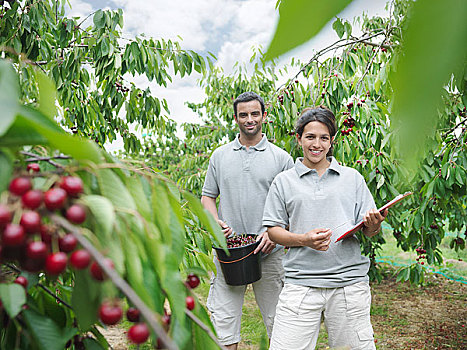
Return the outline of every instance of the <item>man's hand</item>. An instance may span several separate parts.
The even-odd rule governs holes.
[[[364,230],[363,231],[366,236],[371,237],[377,234],[381,228],[381,224],[384,220],[388,213],[388,209],[387,209],[380,213],[377,209],[370,209],[365,215],[363,219],[364,226]]]
[[[270,240],[267,232],[264,232],[257,236],[257,241],[261,239],[261,241],[257,248],[255,249],[254,254],[256,254],[260,251],[261,251],[266,254],[268,254],[276,247],[276,243]]]
[[[316,250],[322,251],[326,251],[329,247],[331,240],[332,231],[329,229],[319,228],[306,232],[303,236],[303,240],[302,245],[307,246]]]
[[[219,219],[218,218],[217,222],[221,228],[223,233],[226,238],[230,236],[231,235],[233,231],[231,227],[229,227],[226,223]]]

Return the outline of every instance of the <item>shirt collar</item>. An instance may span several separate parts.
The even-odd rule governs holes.
[[[309,168],[303,164],[303,157],[298,157],[295,162],[295,169],[299,177],[301,177],[306,174],[312,171],[314,169]],[[342,166],[339,164],[335,158],[331,156],[326,158],[330,161],[330,165],[328,168],[329,171],[332,171],[338,174],[340,174],[342,170]]]
[[[255,145],[250,147],[258,151],[264,151],[266,148],[268,142],[267,138],[265,134],[262,134],[262,138],[260,142],[259,142]],[[241,144],[239,140],[240,134],[237,134],[237,135],[234,141],[233,142],[233,149],[236,150],[240,150],[241,148],[245,146]]]

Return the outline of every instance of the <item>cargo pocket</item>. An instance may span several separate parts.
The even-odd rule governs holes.
[[[360,318],[365,316],[369,317],[370,313],[371,301],[371,297],[370,288],[368,282],[360,282],[355,284],[343,287],[344,291],[346,307],[346,316],[352,318]]]
[[[358,337],[361,342],[366,341],[373,341],[374,334],[371,326],[364,328],[357,331]]]
[[[372,326],[371,325],[369,326],[361,329],[357,331],[358,341],[358,345],[355,346],[355,349],[360,350],[372,350],[376,349],[376,347],[374,341],[374,335]]]
[[[280,295],[280,303],[283,309],[286,313],[290,313],[296,315],[300,314],[300,307],[302,303],[310,288],[308,287],[286,283]]]

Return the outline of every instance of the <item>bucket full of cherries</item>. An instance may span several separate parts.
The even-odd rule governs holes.
[[[228,285],[246,285],[258,281],[261,277],[261,253],[254,254],[254,250],[258,247],[261,241],[256,241],[257,235],[253,234],[237,234],[227,238],[227,254],[223,248],[213,246],[216,252],[217,258],[219,260],[222,272],[224,276],[225,280]]]

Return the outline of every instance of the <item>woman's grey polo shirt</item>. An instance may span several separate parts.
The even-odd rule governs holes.
[[[267,227],[281,226],[294,233],[302,234],[316,228],[328,228],[332,229],[346,222],[346,224],[333,230],[330,245],[328,251],[320,251],[307,247],[291,247],[285,256],[284,263],[286,282],[294,284],[313,287],[330,288],[341,287],[363,281],[368,281],[369,259],[361,255],[359,240],[354,236],[335,243],[337,238],[363,219],[364,214],[369,210],[375,208],[375,203],[362,175],[354,169],[339,165],[335,158],[330,157],[331,164],[324,174],[320,178],[316,171],[305,166],[302,162],[303,157],[297,159],[294,167],[278,175],[271,185],[266,201],[263,218],[263,225]]]
[[[269,142],[264,134],[259,143],[247,149],[239,142],[238,135],[235,140],[216,149],[211,156],[201,195],[215,198],[219,197],[218,216],[238,234],[247,233],[259,234],[267,230],[262,225],[262,219],[265,200],[270,186],[275,176],[285,170],[292,168],[294,164],[291,156],[285,151]]]

